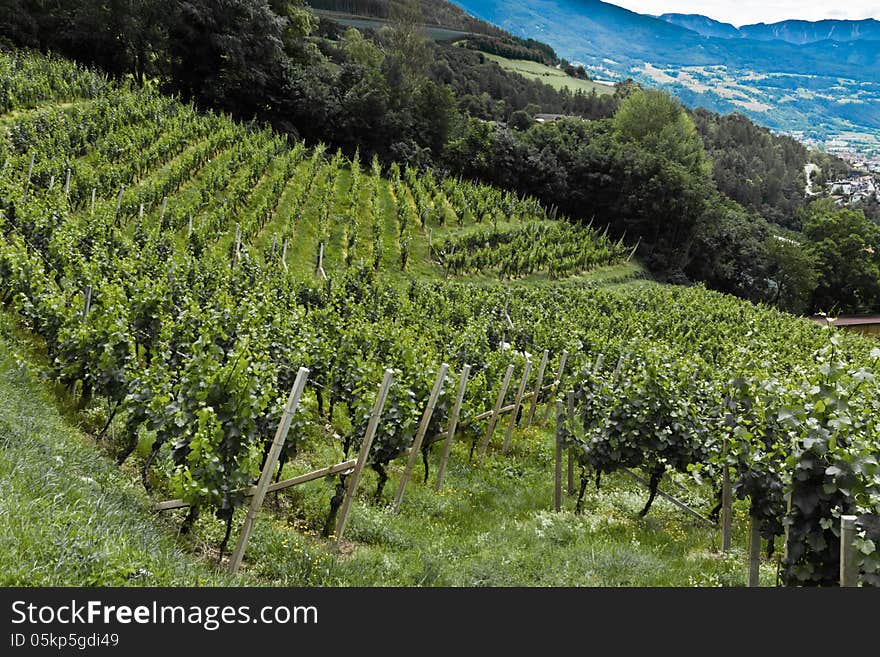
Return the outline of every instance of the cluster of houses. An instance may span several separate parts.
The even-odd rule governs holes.
[[[862,176],[848,178],[830,182],[826,184],[832,197],[834,197],[838,205],[854,204],[874,199],[880,202],[880,186],[874,176],[870,175],[860,175]]]

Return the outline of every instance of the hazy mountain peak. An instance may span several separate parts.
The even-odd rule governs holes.
[[[789,20],[772,23],[758,23],[746,25],[739,28],[698,14],[667,13],[657,17],[661,20],[693,31],[706,37],[725,38],[744,38],[765,41],[778,40],[797,45],[801,45],[828,40],[843,42],[870,40],[875,41],[880,40],[880,21],[871,18],[860,20],[840,20],[828,19],[819,21]]]
[[[723,38],[739,38],[742,36],[735,26],[728,23],[721,22],[699,14],[666,13],[659,16],[659,19],[696,32],[704,36]]]

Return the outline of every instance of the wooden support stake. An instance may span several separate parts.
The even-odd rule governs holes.
[[[342,540],[346,526],[349,513],[365,466],[381,415],[394,375],[392,370],[386,370],[375,402],[373,407],[367,428],[361,447],[354,470],[347,483],[345,496],[337,522],[335,539],[337,543]]]
[[[567,495],[575,495],[574,466],[574,449],[570,447],[567,451]],[[570,432],[574,430],[574,421],[575,417],[574,410],[574,390],[567,392],[567,412]]]
[[[761,557],[761,547],[760,520],[754,516],[750,516],[749,543],[749,559],[748,582],[748,587],[759,587],[759,569]]]
[[[530,409],[526,426],[531,428],[536,411],[539,396],[542,389],[543,380],[547,363],[549,358],[549,350],[544,350],[537,374],[537,380],[532,395]]]
[[[144,210],[144,206],[142,202],[139,206],[139,210],[138,219],[140,222],[143,218]]]
[[[321,275],[322,279],[326,280],[327,276],[323,267],[324,248],[324,244],[322,241],[319,246],[318,273]]]
[[[544,418],[544,423],[549,419],[550,411],[552,407],[552,400],[558,392],[564,372],[568,356],[568,351],[564,350],[561,355],[558,371],[552,387],[553,392],[547,405]]]
[[[34,167],[35,159],[35,155],[32,151],[30,155],[30,160],[26,182],[25,189],[25,195],[28,193]]]
[[[857,551],[854,545],[854,540],[856,532],[856,525],[857,517],[853,515],[841,515],[840,542],[840,587],[858,587],[859,572],[857,558]]]
[[[324,468],[271,484],[267,489],[267,493],[280,491],[288,488],[336,474],[352,470],[356,464],[356,459],[351,459],[346,461]]]
[[[84,303],[83,312],[83,319],[85,319],[90,312],[90,308],[93,290],[91,285],[86,287]]]
[[[485,436],[481,441],[478,458],[478,465],[482,463],[494,432],[505,396],[514,370],[514,364],[508,365],[496,402],[495,406],[492,412]]]
[[[356,464],[356,458],[300,475],[295,477],[270,484],[266,490],[266,494],[280,491],[319,479],[352,470]],[[161,502],[154,505],[152,510],[163,511],[192,506],[182,499],[176,499]],[[251,497],[257,492],[257,486],[251,486],[243,491],[244,497]]]
[[[236,222],[235,233],[235,241],[233,255],[233,264],[238,262],[240,258],[240,251],[241,237],[240,224]]]
[[[506,454],[510,445],[513,431],[516,425],[517,416],[521,407],[523,398],[531,370],[531,361],[527,360],[525,366],[520,385],[518,389],[510,421],[508,425],[502,448],[502,454]]]
[[[444,481],[446,468],[448,463],[462,405],[471,366],[466,363],[463,367],[456,398],[450,417],[449,426],[438,471],[435,487],[435,491],[440,491]]]
[[[789,532],[789,526],[788,522],[783,521],[784,533],[783,560],[787,560],[788,556]],[[786,496],[787,500],[786,504],[787,508],[785,517],[790,516],[792,508],[792,495],[790,490]]]
[[[168,200],[167,196],[162,198],[163,199],[160,212],[160,222],[163,221],[167,210]]]
[[[732,516],[732,495],[729,468],[725,462],[723,471],[722,488],[722,539],[721,546],[722,552],[726,553],[730,550],[731,542]]]
[[[562,437],[564,429],[565,416],[564,405],[561,400],[557,400],[556,405],[556,418],[557,422],[556,429],[555,464],[554,497],[554,508],[556,512],[560,512],[562,505],[562,468],[563,454]]]
[[[416,435],[412,444],[406,466],[400,480],[393,504],[393,513],[399,512],[406,487],[410,478],[420,451],[437,402],[444,386],[446,374],[448,370],[448,364],[443,363],[439,371],[420,422]]]
[[[484,411],[478,415],[473,416],[473,422],[479,422],[488,418],[492,417],[495,413],[494,409],[490,411]],[[498,410],[498,415],[506,415],[512,411],[515,405],[509,404]]]
[[[293,386],[260,477],[255,494],[253,496],[232,557],[229,563],[229,574],[236,574],[241,564],[248,541],[254,527],[258,512],[261,507],[291,425],[293,416],[297,408],[310,371],[302,366],[299,370]]]
[[[69,197],[70,193],[71,170],[69,167],[66,171],[66,176],[65,185],[64,189],[65,197]]]
[[[187,236],[188,240],[192,235],[193,229],[193,222],[192,215],[189,215],[188,220]]]
[[[118,193],[116,205],[116,214],[118,214],[121,208],[121,203],[125,188],[125,185],[121,185]]]
[[[688,506],[658,488],[657,495],[667,500],[693,517],[711,526],[718,526],[716,523],[703,516]],[[650,487],[649,481],[627,469],[624,469],[623,472],[646,487]]]
[[[96,188],[93,188],[91,194],[90,216],[94,216],[96,199]]]
[[[54,187],[55,181],[55,177],[53,174],[50,178],[50,180],[48,188],[51,191]]]

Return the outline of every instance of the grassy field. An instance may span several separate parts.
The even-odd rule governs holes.
[[[13,329],[7,315],[0,315],[0,502],[0,586],[126,586],[219,585],[232,583],[229,578],[215,572],[211,565],[184,549],[175,539],[176,527],[153,516],[141,485],[114,464],[92,441],[71,424],[75,415],[70,408],[62,418],[63,398],[51,394],[37,376],[38,368],[24,336]]]
[[[497,63],[503,68],[514,72],[531,79],[536,79],[557,89],[567,88],[574,93],[580,91],[588,94],[593,91],[600,95],[614,93],[614,87],[576,78],[566,75],[563,71],[547,65],[531,61],[509,59],[493,54],[484,53],[487,58]]]

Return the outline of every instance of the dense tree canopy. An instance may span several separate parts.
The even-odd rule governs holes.
[[[812,203],[802,214],[804,232],[810,242],[807,248],[816,260],[819,272],[818,285],[814,294],[813,307],[828,312],[871,312],[880,308],[880,226],[868,221],[860,210],[846,209],[836,209],[831,199]]]

